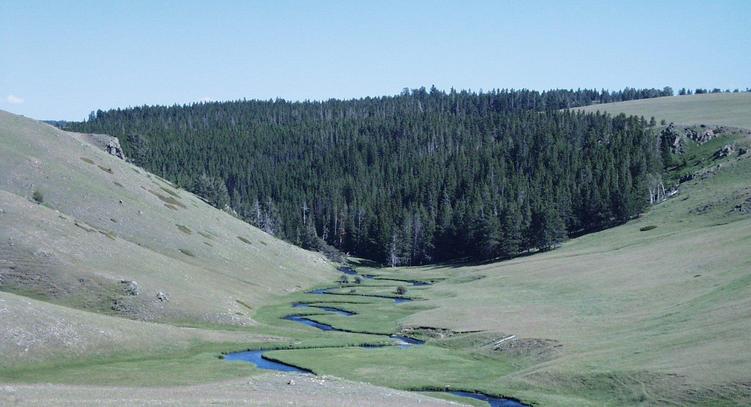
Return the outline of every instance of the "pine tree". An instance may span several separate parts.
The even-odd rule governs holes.
[[[485,259],[491,259],[497,257],[501,254],[502,237],[501,226],[497,216],[491,214],[487,214],[482,217],[478,235],[478,242],[480,246],[481,256]]]
[[[514,205],[510,205],[510,207],[503,213],[501,225],[501,236],[502,236],[498,250],[499,256],[505,259],[508,259],[514,257],[519,253],[519,249],[522,242],[521,215],[516,209]]]

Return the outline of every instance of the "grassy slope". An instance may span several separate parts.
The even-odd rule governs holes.
[[[12,328],[0,330],[0,366],[10,366],[23,362],[76,358],[86,353],[104,354],[125,349],[141,349],[147,354],[157,346],[169,350],[175,344],[184,349],[191,340],[249,342],[249,338],[214,338],[212,334],[196,334],[168,326],[125,320],[117,317],[193,326],[248,326],[255,323],[250,316],[256,307],[272,298],[334,277],[334,269],[321,257],[278,240],[203,202],[199,198],[108,154],[81,140],[80,135],[65,132],[32,120],[0,111],[0,310],[0,326]],[[141,294],[128,296],[121,280],[137,280]],[[42,206],[31,201],[35,190],[44,194]],[[160,290],[170,298],[165,303],[156,298]]]
[[[587,106],[579,109],[590,112],[599,111],[617,114],[622,113],[629,115],[643,116],[647,118],[654,116],[658,120],[663,119],[667,121],[685,125],[721,125],[751,129],[751,93],[726,93],[693,95],[666,97]]]

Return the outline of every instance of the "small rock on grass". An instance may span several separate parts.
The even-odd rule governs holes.
[[[169,301],[169,297],[168,296],[165,292],[159,291],[156,296],[157,299],[162,302],[166,302]]]

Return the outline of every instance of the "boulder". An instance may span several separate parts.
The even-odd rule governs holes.
[[[125,293],[130,296],[136,296],[140,294],[140,288],[137,282],[136,281],[122,280],[121,281],[122,285],[123,283]]]
[[[107,143],[105,148],[107,152],[111,155],[115,156],[120,159],[124,160],[125,158],[124,154],[118,139],[114,137]]]
[[[679,183],[682,183],[687,182],[693,179],[695,174],[689,173],[681,176],[679,180]]]
[[[713,129],[707,129],[699,133],[693,130],[692,130],[689,138],[699,144],[703,144],[717,137],[717,135]]]
[[[735,152],[735,145],[731,144],[725,144],[721,149],[714,153],[714,157],[715,159],[719,159],[724,158],[729,156],[733,153]]]

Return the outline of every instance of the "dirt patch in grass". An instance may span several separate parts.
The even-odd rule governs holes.
[[[84,157],[80,157],[81,160],[89,164],[94,165],[95,163],[94,161],[88,158]]]
[[[174,197],[179,198],[180,198],[179,194],[175,191],[169,188],[168,188],[161,186],[160,187],[161,189]]]
[[[479,280],[486,278],[486,276],[484,275],[467,275],[469,276],[464,276],[457,278],[453,281],[458,284],[462,284],[471,282]]]
[[[506,355],[514,357],[529,357],[537,361],[547,360],[552,358],[555,354],[561,350],[562,344],[556,340],[535,338],[517,338],[512,335],[494,340],[488,347],[494,352],[502,352]]]
[[[182,232],[186,234],[190,235],[192,234],[192,230],[188,227],[184,225],[176,224],[177,228]]]
[[[214,238],[210,233],[199,231],[197,233],[202,236],[208,239],[214,240],[212,239]]]
[[[191,251],[187,249],[182,249],[182,247],[179,251],[184,254],[191,257],[196,257],[194,253]]]
[[[247,309],[252,311],[253,309],[250,305],[241,300],[237,299],[236,298],[236,302]]]
[[[252,242],[249,240],[241,236],[237,236],[238,239],[247,244],[252,245]]]
[[[112,182],[115,183],[113,184],[119,187],[124,188],[124,187],[125,186],[120,183],[116,181]]]
[[[112,169],[112,168],[101,166],[103,165],[98,165],[98,169],[99,167],[101,170],[110,174],[112,174],[114,173]]]
[[[210,243],[205,241],[202,243],[210,247],[212,247],[214,246]]]
[[[401,330],[402,334],[409,336],[417,336],[433,338],[445,338],[452,337],[456,335],[462,334],[462,332],[453,331],[449,329],[430,327],[406,327]]]
[[[268,243],[264,242],[266,241],[260,240],[259,242],[264,245],[268,246]]]
[[[185,205],[173,197],[171,196],[167,196],[153,190],[149,189],[148,191],[157,197],[165,203],[168,204],[185,209],[186,207]]]
[[[164,206],[170,209],[177,211],[179,209],[175,206],[170,204],[165,203]]]
[[[90,228],[82,224],[77,221],[74,221],[74,225],[86,231],[87,232],[95,232],[96,230],[92,228]]]
[[[112,240],[116,240],[116,235],[111,231],[106,231],[99,230],[98,232],[103,235],[107,237]]]

